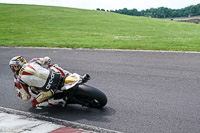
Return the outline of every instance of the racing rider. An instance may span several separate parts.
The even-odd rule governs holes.
[[[53,98],[52,97],[60,86],[63,79],[62,77],[63,77],[69,74],[69,72],[63,69],[57,65],[53,65],[48,69],[41,67],[44,65],[50,65],[51,60],[49,57],[39,58],[35,58],[31,60],[27,63],[24,57],[22,56],[15,56],[10,60],[9,65],[14,74],[15,79],[15,85],[17,88],[18,96],[25,101],[29,100],[31,97],[28,87],[31,89],[29,90],[35,90],[39,92],[39,93],[32,101],[32,106],[35,107],[41,107],[45,106],[54,105],[60,103],[64,106],[66,103],[66,99],[57,99],[57,100]]]

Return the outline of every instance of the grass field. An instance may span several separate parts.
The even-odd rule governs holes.
[[[193,51],[200,51],[200,24],[182,23],[173,21],[150,18],[130,16],[123,15],[106,12],[90,10],[77,9],[61,7],[40,6],[22,5],[0,4],[0,46],[23,46],[27,47],[31,46],[42,47],[59,47],[82,48],[94,48],[117,49],[129,49],[158,50]]]

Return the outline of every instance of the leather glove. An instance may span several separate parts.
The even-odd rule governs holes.
[[[44,65],[50,65],[51,61],[51,58],[47,56],[45,57],[44,58],[45,62],[44,60]]]

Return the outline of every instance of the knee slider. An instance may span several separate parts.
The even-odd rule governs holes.
[[[38,97],[36,99],[38,103],[40,103],[46,100],[47,99],[49,99],[53,94],[50,89],[49,91],[45,92],[43,92],[39,93]]]

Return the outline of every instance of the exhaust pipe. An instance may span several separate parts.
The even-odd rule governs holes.
[[[82,80],[84,84],[85,83],[92,78],[88,75],[90,74],[86,74],[82,76]]]

